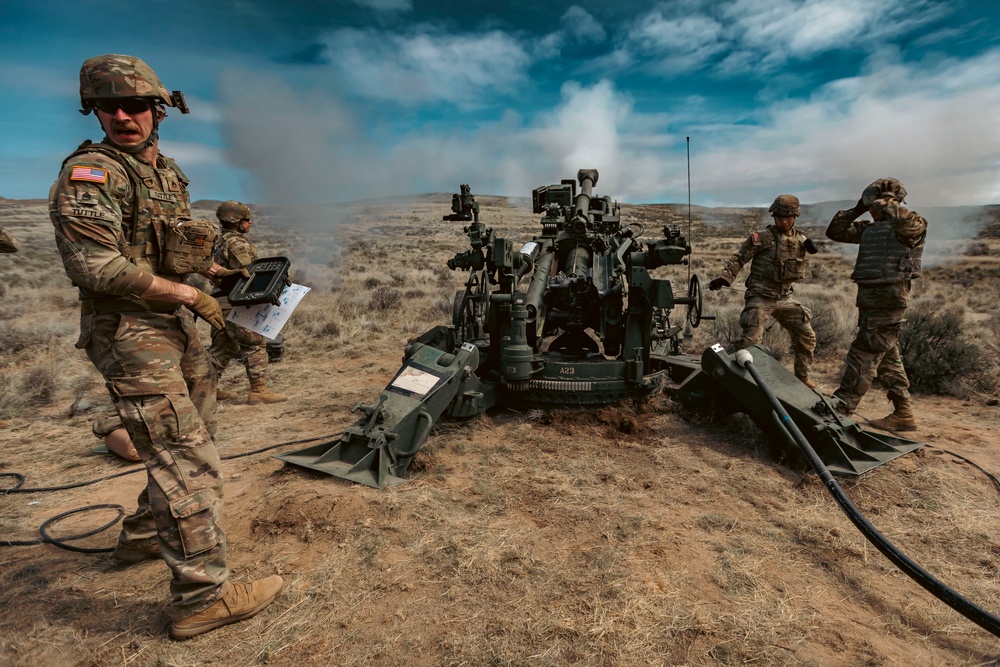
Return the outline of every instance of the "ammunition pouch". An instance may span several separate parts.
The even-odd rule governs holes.
[[[162,272],[182,275],[190,273],[199,273],[207,271],[212,265],[219,237],[215,224],[205,220],[178,220],[164,225],[164,250],[160,268]]]
[[[790,257],[780,259],[776,266],[778,275],[777,277],[780,282],[794,282],[802,280],[806,278],[806,260],[797,258]]]

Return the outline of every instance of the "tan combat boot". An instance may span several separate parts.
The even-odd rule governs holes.
[[[209,607],[192,616],[173,621],[170,627],[170,634],[175,639],[186,639],[226,625],[244,620],[253,616],[270,604],[282,590],[283,582],[281,576],[274,575],[248,584],[227,584],[225,592],[222,597]]]
[[[288,397],[284,394],[270,391],[266,386],[265,379],[262,377],[250,379],[250,392],[248,398],[248,404],[251,405],[266,403],[276,403],[286,401]]]
[[[235,392],[219,388],[216,393],[216,397],[218,401],[225,400],[229,400],[237,398],[238,394]]]
[[[910,399],[892,399],[894,406],[894,412],[881,419],[873,420],[869,422],[870,426],[881,430],[896,431],[913,431],[917,430],[917,426]]]

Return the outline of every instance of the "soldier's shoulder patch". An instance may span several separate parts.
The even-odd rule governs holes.
[[[753,245],[757,246],[761,245],[761,237],[759,232],[752,232],[751,236],[751,240]]]
[[[103,184],[107,182],[107,177],[108,171],[106,168],[86,165],[78,165],[71,168],[70,181],[83,181]]]

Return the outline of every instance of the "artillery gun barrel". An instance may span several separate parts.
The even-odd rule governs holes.
[[[535,261],[535,268],[526,295],[526,304],[528,311],[528,322],[535,322],[538,313],[542,311],[544,294],[547,287],[550,274],[556,255],[551,249],[551,242],[543,248]]]
[[[574,219],[582,219],[587,222],[591,222],[590,208],[590,204],[593,193],[593,188],[597,183],[599,175],[597,169],[580,169],[577,176],[580,186],[580,191],[577,195],[574,204]]]

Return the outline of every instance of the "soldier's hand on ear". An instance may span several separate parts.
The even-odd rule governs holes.
[[[190,307],[195,314],[202,317],[214,328],[220,330],[225,327],[225,322],[219,301],[198,289],[195,302]]]
[[[710,291],[716,291],[721,289],[721,288],[730,286],[730,284],[725,278],[719,277],[714,279],[709,283],[709,287]]]

